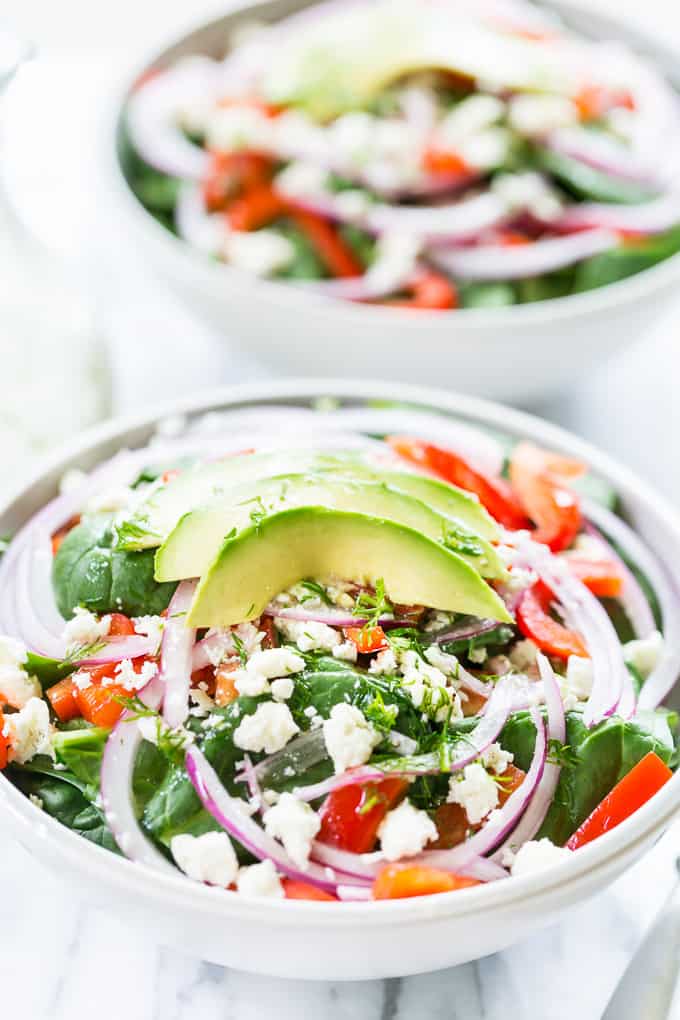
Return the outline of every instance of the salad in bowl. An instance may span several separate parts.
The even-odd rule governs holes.
[[[555,14],[516,0],[354,0],[314,5],[268,25],[239,23],[223,60],[197,54],[170,59],[142,74],[128,98],[124,115],[123,159],[127,180],[142,205],[168,229],[202,255],[250,275],[279,281],[299,291],[355,302],[434,311],[504,307],[579,294],[616,282],[665,260],[680,251],[680,202],[676,181],[680,151],[680,119],[677,96],[660,71],[623,44],[590,39],[566,27]]]
[[[379,913],[387,900],[460,898],[565,866],[643,807],[671,778],[677,762],[677,714],[662,704],[678,675],[678,599],[663,567],[617,512],[617,493],[587,463],[531,441],[413,406],[383,405],[355,399],[243,407],[162,422],[148,446],[121,450],[89,470],[64,473],[59,496],[45,503],[7,540],[0,565],[0,787],[10,783],[38,809],[89,842],[141,866],[138,871],[201,886],[220,903],[286,900],[322,901],[340,913],[359,904]]]

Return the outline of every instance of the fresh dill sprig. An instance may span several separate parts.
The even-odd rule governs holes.
[[[299,598],[300,603],[305,603],[318,597],[326,606],[332,606],[333,604],[325,588],[321,583],[311,580],[304,580],[299,583],[299,587],[303,588],[308,593]]]
[[[245,666],[248,660],[248,656],[242,639],[234,632],[232,632],[232,640],[241,664],[241,666]]]
[[[381,616],[393,613],[393,606],[386,597],[384,580],[380,578],[376,580],[374,593],[362,591],[357,598],[351,615],[367,618],[363,629],[368,630],[378,626]]]
[[[563,768],[575,766],[578,762],[578,755],[575,749],[555,738],[551,738],[548,742],[548,752],[546,757],[546,761],[551,764],[556,765]]]

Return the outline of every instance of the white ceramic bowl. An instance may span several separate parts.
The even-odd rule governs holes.
[[[502,309],[412,313],[384,307],[353,304],[299,291],[288,283],[261,280],[206,258],[158,224],[132,194],[122,174],[117,147],[123,107],[132,81],[149,69],[167,66],[179,57],[197,53],[222,56],[231,30],[243,19],[274,20],[306,5],[310,0],[269,0],[242,6],[155,52],[129,76],[115,106],[114,120],[106,137],[105,170],[116,215],[121,225],[158,274],[202,317],[276,370],[308,376],[360,370],[368,376],[442,385],[499,399],[532,400],[559,389],[643,335],[669,303],[680,278],[680,255],[619,283],[579,295]],[[679,56],[658,43],[623,28],[614,21],[581,9],[569,2],[548,2],[569,24],[586,35],[627,41],[678,81]]]
[[[250,901],[176,877],[152,872],[85,841],[40,811],[2,775],[0,779],[0,825],[54,872],[55,881],[72,881],[78,893],[141,926],[165,944],[174,944],[205,959],[236,968],[282,976],[312,979],[364,979],[420,973],[467,961],[505,947],[605,886],[627,867],[661,834],[676,811],[680,795],[679,773],[648,804],[620,826],[548,872],[436,896],[391,902],[330,904],[293,901]],[[143,445],[155,431],[156,423],[170,413],[201,414],[226,407],[289,403],[304,405],[321,393],[351,404],[373,399],[411,402],[473,423],[481,423],[580,458],[617,489],[626,515],[650,547],[666,563],[680,563],[680,518],[628,470],[564,431],[525,414],[479,400],[416,387],[348,381],[312,380],[236,387],[159,409],[156,414],[114,422],[93,430],[55,456],[28,485],[0,507],[0,533],[12,532],[55,493],[61,475],[71,467],[90,468],[122,447]]]

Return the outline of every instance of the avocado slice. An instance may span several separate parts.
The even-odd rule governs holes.
[[[187,620],[192,627],[222,627],[257,618],[275,595],[304,579],[337,576],[372,585],[383,578],[387,595],[395,603],[415,604],[513,623],[503,601],[461,556],[415,530],[395,522],[359,513],[305,505],[270,515],[226,540],[212,565],[199,584]]]
[[[369,462],[362,451],[348,450],[294,449],[289,451],[272,451],[231,457],[184,471],[177,478],[154,492],[140,505],[129,519],[117,525],[117,547],[132,551],[156,547],[162,544],[183,516],[199,507],[213,503],[237,502],[257,496],[257,491],[243,488],[284,474],[305,472],[339,474],[364,480],[384,481],[416,497],[484,539],[496,540],[499,533],[497,525],[474,496],[445,482],[414,472],[394,470],[386,464],[386,470]]]
[[[201,507],[182,517],[156,554],[155,579],[167,581],[202,576],[213,561],[228,534],[241,530],[268,514],[301,505],[315,505],[364,513],[406,525],[443,544],[457,552],[484,577],[505,578],[506,570],[497,552],[491,544],[416,497],[384,482],[326,475],[292,474],[269,479],[250,487],[252,495],[243,499],[244,487],[227,500]]]

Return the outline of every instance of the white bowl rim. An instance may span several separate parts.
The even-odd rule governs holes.
[[[174,904],[209,914],[252,918],[256,913],[268,923],[285,926],[298,920],[319,920],[340,927],[360,923],[381,927],[395,923],[473,914],[487,914],[579,881],[607,869],[614,857],[627,852],[629,856],[663,830],[677,812],[680,799],[680,771],[645,805],[615,829],[577,851],[571,858],[546,871],[448,893],[393,901],[347,902],[342,904],[286,900],[251,900],[196,884],[181,876],[155,872],[87,841],[41,811],[4,776],[0,776],[0,802],[28,843],[49,837],[58,853],[101,882],[134,892],[137,897],[159,901],[172,900]],[[643,503],[652,506],[667,528],[680,538],[680,516],[631,471],[567,431],[528,414],[488,401],[426,387],[348,379],[331,380],[322,378],[246,384],[216,388],[200,396],[170,401],[140,415],[125,416],[88,430],[43,461],[28,480],[0,505],[3,514],[47,474],[65,467],[71,459],[85,454],[131,429],[149,429],[168,416],[197,414],[245,404],[309,400],[322,395],[349,401],[372,399],[411,403],[524,436],[584,459],[592,468],[612,482],[619,492],[631,491]]]
[[[227,17],[256,16],[258,7],[271,1],[238,0],[236,4],[220,16],[196,23],[179,33],[175,32],[142,60],[137,58],[119,82],[106,121],[104,170],[110,187],[137,221],[139,229],[146,230],[157,246],[161,246],[207,287],[223,285],[226,275],[248,287],[266,295],[270,301],[292,310],[311,305],[347,320],[348,327],[361,320],[369,327],[371,320],[398,323],[403,327],[431,324],[446,330],[447,340],[452,341],[451,326],[457,322],[463,327],[481,331],[507,323],[511,326],[550,324],[556,321],[600,312],[615,305],[634,304],[669,286],[680,277],[680,252],[624,279],[577,294],[498,308],[464,308],[443,312],[439,310],[419,310],[410,316],[406,310],[377,304],[364,304],[340,300],[281,281],[257,278],[239,269],[212,261],[161,225],[136,197],[128,184],[119,159],[118,136],[125,106],[134,82],[159,60],[167,50],[181,43],[197,31],[208,28]],[[607,28],[607,36],[615,39],[622,34],[633,40],[633,49],[650,53],[646,59],[652,63],[671,66],[680,64],[680,47],[671,46],[656,33],[621,21],[603,12],[598,12],[598,24]],[[589,12],[576,0],[544,0],[544,6],[559,8],[577,19],[588,18]],[[669,81],[668,72],[662,70],[663,76]]]

